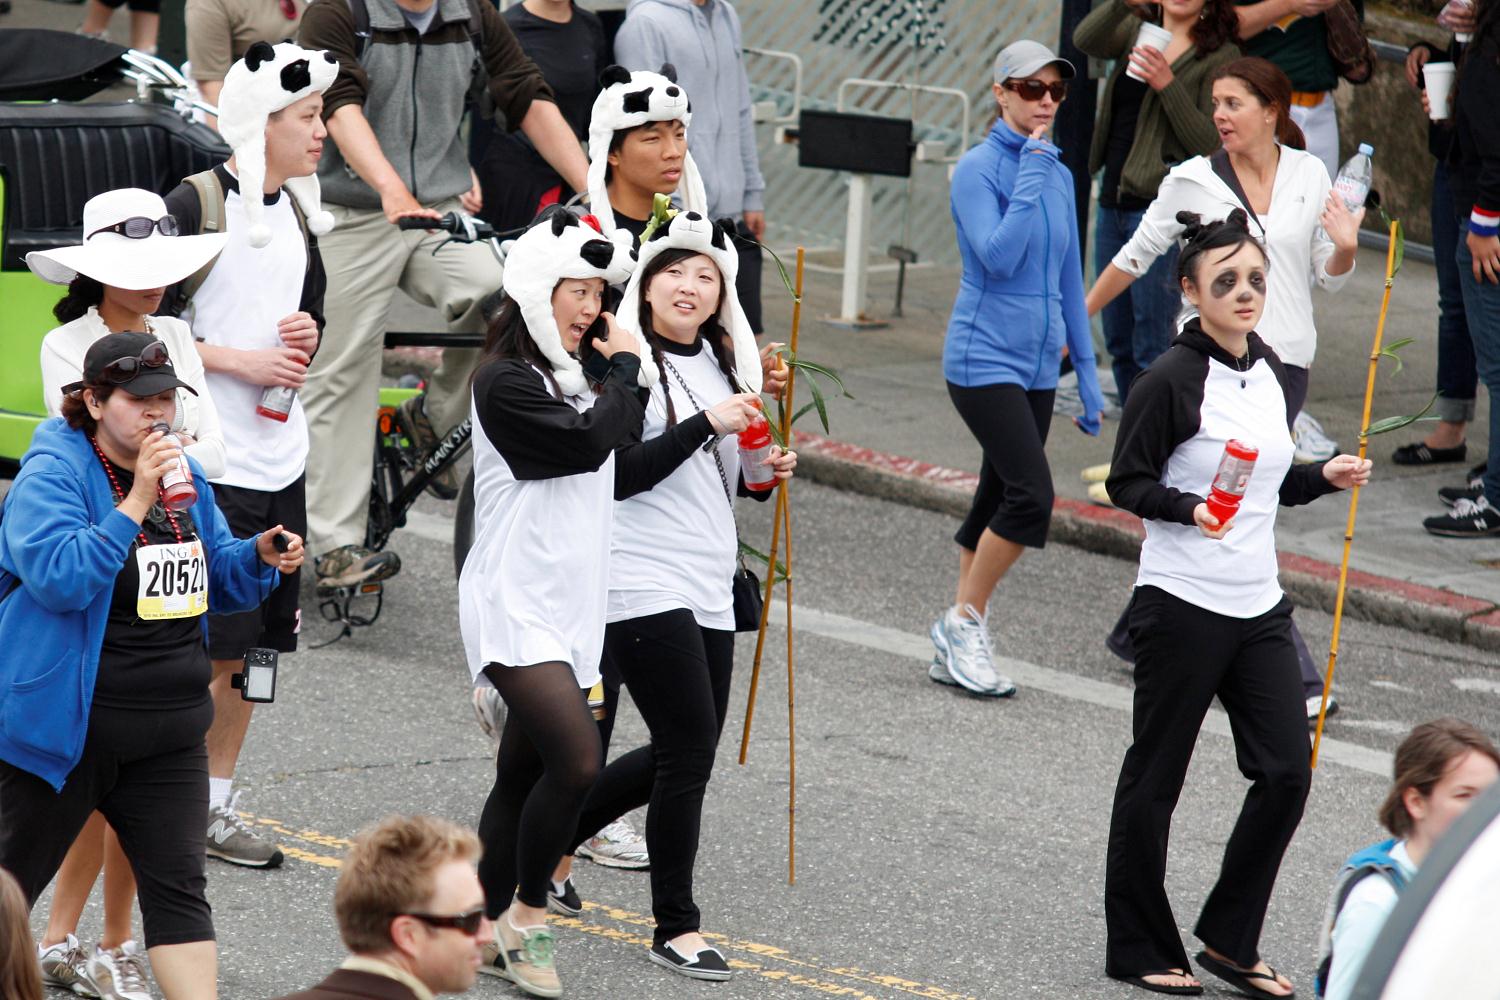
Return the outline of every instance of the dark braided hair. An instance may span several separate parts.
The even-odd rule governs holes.
[[[638,308],[642,333],[661,374],[660,382],[666,407],[668,428],[676,424],[676,412],[671,393],[672,380],[666,370],[661,343],[661,335],[655,332],[651,308],[646,300],[647,288],[656,275],[672,265],[696,256],[705,256],[700,251],[684,248],[673,248],[660,252],[644,269],[640,284]],[[730,294],[730,284],[720,272],[721,286],[720,297],[711,316],[700,326],[699,333],[712,349],[720,369],[732,391],[739,391],[739,382],[733,360],[730,338],[719,319],[725,295]]]
[[[1269,270],[1269,259],[1260,241],[1250,232],[1247,215],[1243,209],[1235,208],[1224,220],[1204,222],[1199,214],[1187,211],[1179,211],[1175,219],[1185,227],[1182,234],[1185,243],[1178,261],[1178,283],[1185,279],[1195,282],[1200,256],[1211,250],[1231,247],[1231,252],[1246,244],[1253,245],[1260,253]]]
[[[80,273],[75,276],[67,287],[67,294],[54,305],[53,313],[59,323],[67,324],[85,315],[90,307],[96,307],[102,304],[104,296],[104,285],[96,280]]]

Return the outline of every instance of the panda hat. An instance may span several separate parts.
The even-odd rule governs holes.
[[[565,279],[602,278],[608,285],[626,281],[635,266],[634,238],[624,230],[617,230],[608,238],[563,208],[552,208],[515,241],[507,253],[502,280],[503,291],[516,302],[531,337],[550,364],[560,390],[567,395],[582,395],[589,386],[578,359],[565,351],[551,303],[556,284]],[[647,388],[655,383],[659,373],[637,331],[641,357],[640,384]]]
[[[616,318],[623,328],[641,337],[640,303],[643,277],[651,261],[664,251],[674,249],[690,250],[709,257],[719,269],[723,291],[723,302],[717,318],[730,337],[735,370],[743,391],[759,393],[762,387],[762,370],[759,350],[735,289],[738,266],[738,255],[723,227],[695,211],[676,212],[653,230],[649,230],[639,252],[639,260],[626,288]],[[648,351],[643,357],[643,363],[650,359]]]
[[[265,130],[269,116],[311,95],[324,93],[337,77],[338,64],[334,56],[325,51],[306,50],[288,41],[274,45],[258,41],[228,71],[219,97],[218,115],[220,133],[233,150],[242,193],[263,191],[266,167]],[[311,233],[322,236],[334,227],[333,215],[322,209],[319,180],[316,175],[288,178],[284,184],[301,209]],[[257,248],[269,245],[273,234],[263,219],[262,198],[246,197],[242,201],[250,226],[248,237],[250,245]]]
[[[691,104],[685,91],[675,82],[676,72],[672,64],[663,64],[660,72],[630,71],[618,65],[607,66],[599,76],[602,89],[593,105],[589,129],[589,157],[588,188],[591,211],[599,220],[605,232],[612,232],[616,226],[605,182],[609,152],[615,133],[658,121],[681,121],[686,129],[691,121]],[[678,190],[685,210],[707,213],[707,198],[701,176],[690,153],[685,152]]]

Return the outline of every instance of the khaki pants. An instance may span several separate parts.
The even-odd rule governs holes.
[[[421,231],[401,231],[387,221],[381,211],[330,205],[337,227],[318,241],[328,281],[325,303],[326,329],[301,396],[309,422],[310,448],[307,470],[307,504],[310,548],[316,556],[348,544],[364,545],[371,480],[382,351],[392,296],[398,287],[416,302],[440,310],[451,333],[484,331],[480,305],[484,297],[500,287],[502,270],[487,244],[450,244],[435,254],[431,252],[444,237]],[[470,406],[469,378],[480,352],[449,348],[428,389],[427,413],[440,436],[468,415]],[[440,212],[459,211],[457,198],[432,206]]]

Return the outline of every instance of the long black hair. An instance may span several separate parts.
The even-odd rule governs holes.
[[[1243,209],[1236,208],[1223,220],[1204,223],[1197,213],[1182,211],[1177,213],[1176,220],[1185,227],[1182,236],[1186,242],[1178,261],[1178,283],[1185,279],[1195,283],[1200,258],[1208,251],[1230,247],[1231,252],[1246,244],[1252,245],[1258,250],[1269,269],[1269,258],[1260,242],[1249,230],[1248,217]]]
[[[104,285],[98,281],[80,273],[76,275],[67,287],[67,294],[54,305],[53,314],[59,323],[66,324],[74,321],[85,315],[90,307],[96,307],[102,304],[104,296]]]
[[[639,286],[638,312],[642,333],[661,375],[660,380],[667,412],[667,427],[676,425],[676,412],[671,393],[672,380],[666,369],[661,344],[663,337],[655,332],[651,308],[646,299],[647,289],[653,279],[669,266],[702,254],[697,250],[685,248],[672,248],[661,252],[645,267]],[[708,343],[732,391],[740,391],[730,337],[718,318],[727,294],[733,294],[732,285],[720,271],[721,286],[719,299],[712,314],[699,328],[699,336]]]

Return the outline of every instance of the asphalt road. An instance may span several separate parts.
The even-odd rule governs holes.
[[[679,980],[646,961],[650,922],[647,877],[581,863],[575,880],[588,906],[580,919],[560,921],[559,966],[569,996],[586,998],[781,997],[1131,997],[1135,992],[1102,977],[1102,866],[1111,792],[1129,731],[1129,677],[1101,645],[1133,578],[1132,565],[1058,545],[1025,559],[1003,585],[992,612],[1000,650],[1023,687],[1015,700],[978,701],[926,680],[926,625],[948,597],[954,565],[950,518],[803,484],[794,493],[797,720],[797,881],[787,885],[787,732],[785,634],[779,625],[770,635],[747,767],[736,763],[754,639],[742,639],[731,715],[707,806],[696,888],[706,923],[740,973],[727,985]],[[330,904],[340,854],[355,831],[393,811],[427,811],[474,824],[492,779],[490,747],[471,717],[454,601],[448,506],[425,500],[412,525],[394,539],[405,564],[377,624],[329,647],[284,658],[276,705],[258,709],[240,771],[253,821],[279,836],[289,858],[277,872],[248,871],[211,860],[209,888],[220,936],[223,998],[258,1000],[312,984],[342,958]],[[1324,898],[1340,860],[1379,834],[1372,816],[1385,788],[1389,752],[1410,724],[1453,713],[1500,732],[1500,679],[1491,657],[1392,629],[1352,621],[1345,627],[1339,691],[1346,708],[1332,722],[1305,819],[1289,853],[1267,923],[1262,952],[1308,990]],[[1177,814],[1169,883],[1181,926],[1191,928],[1244,791],[1222,717],[1210,717]],[[765,545],[771,512],[759,507],[741,512],[746,540]],[[1330,618],[1301,610],[1297,615],[1313,648],[1328,640]],[[632,707],[623,709],[615,749],[631,747],[645,732]],[[472,996],[514,996],[511,985],[482,977]],[[335,634],[308,609],[308,643]],[[92,905],[80,935],[92,942],[101,916]]]

